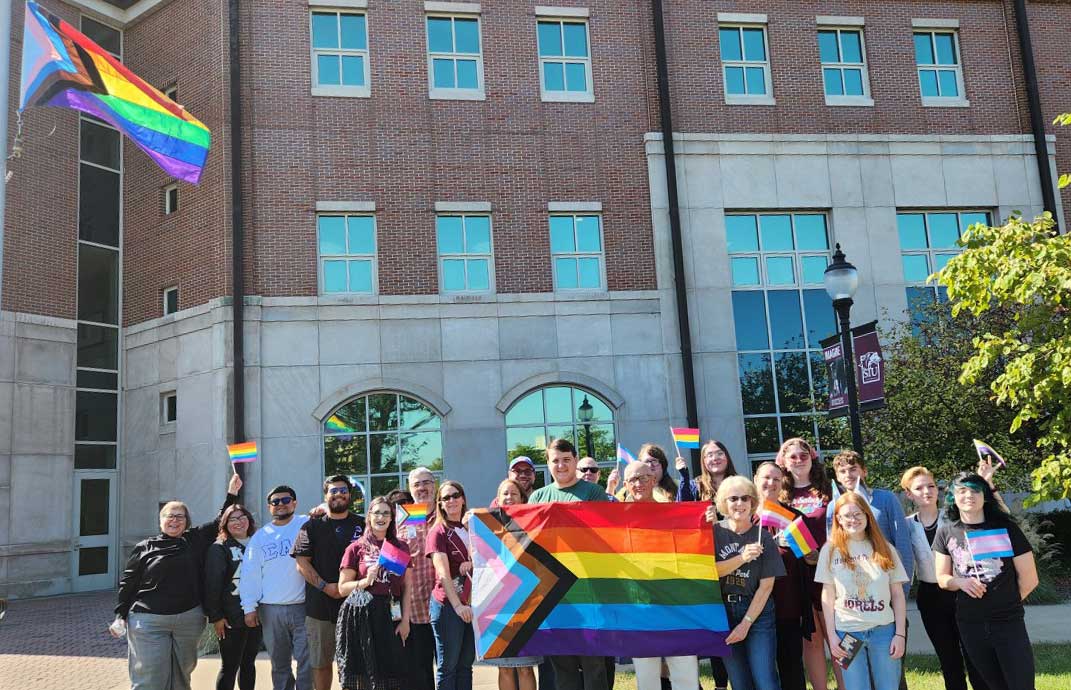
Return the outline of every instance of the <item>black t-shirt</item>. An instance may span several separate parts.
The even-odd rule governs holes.
[[[970,577],[979,579],[987,588],[984,596],[978,600],[960,591],[956,591],[956,614],[958,620],[972,622],[991,620],[1004,621],[1021,619],[1024,614],[1023,605],[1020,597],[1018,578],[1012,557],[975,558],[966,537],[972,533],[984,530],[1005,530],[1015,557],[1031,551],[1031,546],[1017,525],[1011,522],[1000,524],[988,521],[978,524],[966,525],[959,521],[940,526],[933,543],[933,551],[951,557],[954,577]],[[1003,540],[999,537],[990,538],[990,546]],[[973,549],[976,553],[981,546],[975,545]]]
[[[312,566],[326,583],[338,583],[340,566],[346,548],[364,533],[365,519],[351,513],[341,520],[332,519],[327,515],[307,521],[300,530],[291,551],[291,556],[310,557]],[[332,598],[306,582],[305,591],[306,615],[317,620],[336,622],[343,599]]]

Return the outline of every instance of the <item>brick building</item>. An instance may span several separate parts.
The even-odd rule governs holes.
[[[908,318],[911,301],[935,298],[923,279],[947,258],[964,223],[1040,212],[1046,203],[1035,152],[1028,84],[1016,28],[1016,2],[671,2],[663,10],[679,199],[674,209],[667,192],[655,25],[650,2],[562,0],[554,6],[492,0],[481,3],[365,0],[240,1],[238,60],[230,57],[228,4],[198,0],[58,0],[43,3],[185,106],[213,131],[213,145],[200,186],[177,185],[116,132],[69,111],[36,108],[25,113],[21,156],[9,163],[0,338],[0,592],[17,597],[113,586],[129,546],[155,529],[160,502],[179,496],[190,504],[195,520],[211,518],[230,471],[224,446],[242,432],[259,443],[261,460],[246,468],[248,500],[257,509],[264,490],[283,481],[296,487],[302,508],[316,502],[324,473],[353,474],[370,494],[383,493],[419,463],[465,483],[476,505],[489,498],[511,455],[539,455],[547,436],[570,435],[610,467],[615,444],[670,443],[667,426],[686,423],[688,404],[678,316],[671,219],[679,214],[696,407],[703,436],[724,440],[740,467],[771,455],[782,438],[804,433],[827,450],[843,443],[843,430],[815,420],[812,390],[821,398],[822,372],[814,366],[817,341],[835,328],[820,276],[837,242],[862,274],[852,321]],[[1067,109],[1068,69],[1050,56],[1071,16],[1067,3],[1028,2],[1043,121]],[[236,245],[244,295],[236,388],[233,295]],[[1071,169],[1065,131],[1048,133],[1048,170]],[[230,86],[238,68],[242,151],[233,161]],[[11,64],[20,64],[23,3],[15,3]]]

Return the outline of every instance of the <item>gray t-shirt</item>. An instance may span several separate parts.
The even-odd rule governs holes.
[[[780,553],[770,533],[756,525],[743,534],[738,534],[728,526],[728,521],[722,521],[714,525],[716,561],[724,561],[733,558],[748,544],[755,543],[761,536],[763,552],[759,558],[743,565],[731,573],[719,579],[722,593],[751,596],[755,593],[762,578],[784,576],[786,572]]]

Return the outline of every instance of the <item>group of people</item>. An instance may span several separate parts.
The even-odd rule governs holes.
[[[693,479],[683,458],[674,459],[682,482],[672,479],[666,452],[656,444],[643,445],[636,461],[610,472],[604,489],[596,461],[579,457],[568,439],[549,442],[545,454],[552,483],[536,489],[536,465],[525,456],[513,458],[489,508],[570,501],[707,502],[706,518],[714,532],[715,564],[729,624],[730,657],[711,657],[716,690],[807,690],[827,690],[827,651],[840,690],[895,690],[905,686],[901,661],[908,637],[906,599],[913,576],[918,577],[917,605],[950,690],[994,690],[1033,690],[1034,667],[1021,603],[1039,582],[1030,545],[993,486],[993,468],[986,462],[950,481],[943,506],[934,476],[921,465],[905,471],[900,486],[918,511],[907,517],[893,492],[866,486],[867,466],[858,454],[844,450],[833,459],[834,482],[811,444],[798,437],[785,442],[775,460],[759,464],[752,479],[738,474],[726,446],[710,440],[700,450],[700,475]],[[237,501],[242,481],[233,475],[220,514],[210,523],[193,527],[187,506],[175,500],[160,510],[160,534],[136,544],[120,581],[113,635],[127,634],[132,690],[188,689],[206,619],[215,629],[222,659],[216,690],[253,689],[256,657],[263,641],[270,655],[274,690],[329,690],[334,672],[345,690],[471,690],[475,650],[467,521],[470,506],[461,483],[437,480],[429,469],[412,470],[406,487],[368,501],[364,517],[351,513],[351,480],[339,474],[324,481],[323,504],[300,516],[295,490],[277,485],[265,496],[271,521],[257,529],[252,512]],[[552,690],[610,690],[616,665],[612,656],[494,658],[500,690],[537,690]],[[633,658],[639,690],[699,690],[697,657]],[[801,520],[821,548],[800,559],[795,556],[784,535],[757,519],[766,502],[776,504]],[[427,519],[396,523],[396,505],[424,504]],[[400,555],[408,554],[407,568],[386,567]]]

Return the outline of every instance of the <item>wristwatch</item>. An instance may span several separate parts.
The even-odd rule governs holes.
[[[328,583],[324,580],[322,578],[316,586],[316,588],[320,591],[324,591]]]
[[[754,623],[754,619],[749,615],[745,614],[743,617],[749,624],[753,624]]]

